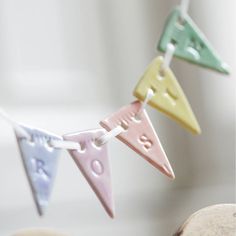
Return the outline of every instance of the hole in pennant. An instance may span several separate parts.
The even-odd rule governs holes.
[[[127,122],[123,120],[122,122],[121,120],[120,126],[125,130],[123,131],[127,131],[129,127],[128,123]]]
[[[30,135],[30,139],[26,139],[29,144],[31,145],[35,145],[35,140],[33,135]]]
[[[139,123],[141,122],[141,118],[140,114],[135,114],[132,118],[134,122]]]
[[[153,86],[150,87],[150,88],[153,92],[154,96],[156,92],[157,94],[157,89]]]
[[[53,140],[50,138],[45,137],[45,144],[46,148],[50,151],[53,151],[54,147],[53,148],[51,141]]]
[[[177,40],[176,40],[172,38],[170,41],[170,43],[174,45],[175,47],[178,43]]]
[[[91,140],[92,145],[96,148],[99,149],[101,149],[102,145],[102,144],[99,140],[99,138],[95,138]]]
[[[179,16],[176,22],[176,26],[181,30],[183,30],[186,23],[186,21],[183,17]]]
[[[158,80],[163,80],[165,76],[165,69],[162,67],[159,71],[158,77],[157,75]]]
[[[85,152],[86,148],[86,146],[85,142],[79,142],[80,148],[81,149],[77,151],[79,152]]]

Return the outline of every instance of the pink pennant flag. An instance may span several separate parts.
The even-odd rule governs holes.
[[[109,131],[115,128],[120,125],[126,130],[116,137],[126,144],[164,174],[173,179],[176,178],[170,164],[162,147],[158,137],[147,114],[145,110],[139,113],[142,103],[137,100],[129,105],[121,108],[118,112],[114,113],[106,118],[102,121],[100,123],[102,127]]]
[[[114,203],[112,191],[111,176],[110,166],[107,151],[107,145],[97,146],[95,140],[104,134],[106,130],[100,129],[96,129],[94,130],[85,131],[66,135],[63,136],[64,140],[77,142],[81,145],[81,150],[70,150],[69,152],[73,158],[75,162],[88,182],[99,199],[109,216],[113,218],[114,216]]]

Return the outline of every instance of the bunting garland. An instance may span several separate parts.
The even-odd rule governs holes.
[[[147,68],[144,74],[139,82],[136,86],[133,93],[138,100],[121,108],[117,111],[104,119],[100,122],[101,128],[73,133],[60,136],[35,128],[20,124],[8,116],[5,112],[0,110],[0,115],[13,126],[21,155],[23,164],[37,210],[39,215],[43,215],[50,199],[61,149],[68,150],[74,161],[93,190],[104,208],[110,217],[114,217],[115,213],[114,200],[112,192],[112,187],[111,172],[107,148],[107,142],[115,136],[161,172],[173,180],[175,175],[163,149],[152,123],[145,109],[147,104],[172,118],[189,130],[195,134],[199,134],[201,129],[187,99],[174,74],[170,67],[170,63],[173,56],[175,56],[201,66],[206,67],[225,74],[229,73],[227,65],[223,62],[202,33],[187,14],[188,0],[182,0],[180,7],[175,9],[168,18],[166,25],[158,45],[158,49],[165,53],[164,57],[160,56],[156,57]]]

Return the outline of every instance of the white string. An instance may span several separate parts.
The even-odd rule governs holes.
[[[171,61],[173,57],[174,51],[175,53],[175,48],[176,48],[174,44],[170,43],[169,44],[168,42],[167,47],[164,57],[162,68],[164,71],[167,68],[169,68]]]
[[[12,125],[15,131],[19,137],[29,139],[27,140],[31,140],[31,138],[30,133],[29,135],[27,131],[26,131],[14,120],[2,109],[0,107],[0,117],[1,117],[7,122],[11,125]]]
[[[29,133],[25,130],[14,120],[2,109],[0,107],[0,117],[1,117],[11,125],[12,125],[14,129],[18,136],[22,138],[26,138],[27,140],[31,140],[31,137]],[[50,140],[47,144],[54,148],[72,150],[82,150],[80,144],[76,142],[64,140]],[[108,142],[109,140],[123,132],[124,130],[125,129],[120,126],[117,126],[117,127],[110,131],[105,134],[97,139],[96,140],[96,144],[99,146],[101,146]]]
[[[146,95],[145,99],[142,103],[142,104],[138,112],[137,111],[136,117],[139,117],[140,115],[144,110],[146,106],[150,100],[154,95],[154,91],[150,88],[149,88]]]
[[[185,18],[186,18],[189,6],[189,0],[182,0],[180,6],[181,17],[183,21]]]
[[[103,135],[97,139],[95,140],[97,141],[95,141],[98,146],[101,146],[105,144],[111,139],[122,133],[124,130],[124,128],[123,127],[119,125],[119,126],[116,127]]]
[[[25,130],[14,120],[3,110],[0,107],[0,117],[1,117],[11,125],[12,125],[19,137],[26,138],[27,140],[31,140],[31,137],[29,133]],[[48,143],[51,147],[60,149],[75,150],[82,150],[80,144],[76,142],[64,140],[50,140]],[[115,128],[111,130],[95,140],[96,144],[96,145],[101,146],[105,144],[111,139],[122,133],[125,129],[121,126],[120,125]],[[138,113],[136,114],[138,115],[144,110],[146,105],[151,98],[154,94],[154,93],[152,89],[148,89],[147,95]]]
[[[15,131],[20,138],[24,138],[28,140],[31,140],[31,137],[29,133],[24,129],[14,120],[2,109],[0,107],[0,117],[1,117],[11,125],[12,125]],[[77,150],[81,150],[79,143],[74,142],[70,141],[60,140],[50,140],[48,144],[54,148]]]
[[[49,146],[53,146],[51,147],[61,149],[74,150],[81,150],[81,147],[79,143],[71,141],[61,140],[51,140],[48,142]]]

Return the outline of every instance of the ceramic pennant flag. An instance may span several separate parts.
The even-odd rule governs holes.
[[[52,190],[57,169],[58,162],[60,151],[61,150],[53,148],[48,144],[52,140],[62,140],[61,136],[57,136],[48,132],[34,128],[29,127],[24,125],[19,125],[31,136],[31,140],[28,140],[19,135],[15,132],[22,159],[26,173],[32,192],[33,196],[39,215],[43,215],[46,208],[47,207]]]
[[[183,19],[181,19],[181,12],[177,7],[171,14],[168,19],[159,43],[158,48],[161,51],[165,52],[167,48],[168,43],[174,44],[176,48],[174,54],[175,56],[188,61],[217,71],[225,74],[229,74],[229,69],[228,65],[221,60],[217,53],[210,44],[204,35],[188,15]]]
[[[171,178],[175,178],[173,171],[164,151],[161,145],[157,135],[147,114],[145,110],[136,117],[141,107],[141,102],[135,101],[129,105],[122,108],[117,112],[106,118],[102,121],[100,123],[102,127],[109,131],[115,128],[120,125],[126,130],[116,137],[126,144],[159,170],[166,175]]]
[[[195,134],[199,134],[201,131],[198,123],[186,98],[180,86],[171,69],[167,68],[162,72],[163,58],[157,56],[149,66],[141,79],[137,85],[134,91],[134,95],[140,100],[145,100],[148,89],[152,89],[155,95],[149,100],[148,104],[164,113],[175,120]]]
[[[114,203],[112,191],[111,177],[111,173],[109,160],[107,150],[107,145],[97,146],[95,140],[99,137],[105,134],[105,129],[97,129],[93,130],[86,131],[65,135],[63,136],[64,140],[72,141],[77,142],[81,145],[81,150],[70,150],[69,152],[73,158],[75,162],[90,185],[102,204],[109,216],[113,218],[114,216]]]

